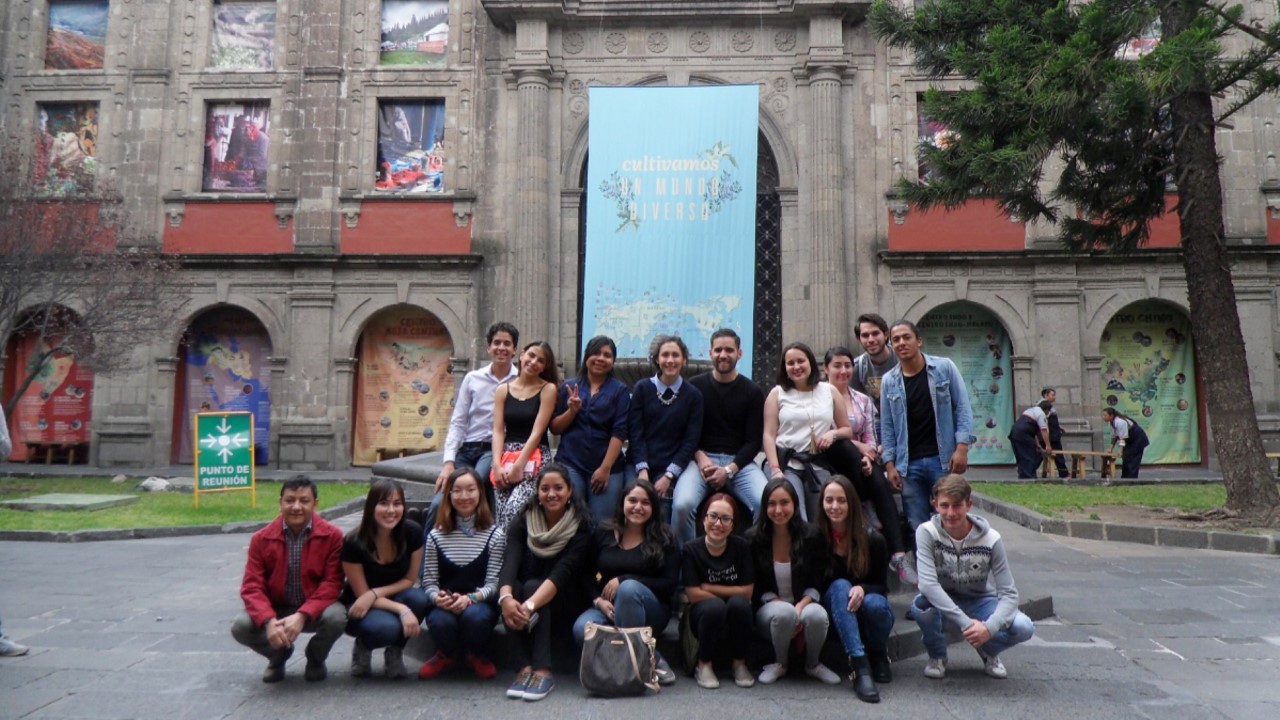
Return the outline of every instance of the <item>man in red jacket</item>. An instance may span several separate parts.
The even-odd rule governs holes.
[[[292,654],[295,641],[302,632],[315,634],[307,646],[305,676],[308,681],[322,681],[327,675],[325,662],[334,643],[343,634],[347,618],[345,608],[338,600],[343,578],[339,558],[343,540],[342,531],[314,513],[318,491],[312,480],[300,475],[283,483],[280,499],[281,515],[252,536],[240,593],[246,609],[234,621],[231,632],[235,640],[269,659],[262,677],[264,682],[273,683],[284,679],[285,664]]]

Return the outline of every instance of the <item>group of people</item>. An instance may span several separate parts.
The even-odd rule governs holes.
[[[1018,479],[1034,479],[1046,457],[1051,457],[1060,478],[1071,477],[1063,452],[1061,425],[1055,409],[1056,389],[1049,387],[1042,390],[1042,399],[1038,404],[1023,411],[1014,424],[1008,436],[1015,454]],[[1111,430],[1111,453],[1120,450],[1121,478],[1138,478],[1145,449],[1149,444],[1149,439],[1144,429],[1133,419],[1111,407],[1102,409],[1102,417]]]
[[[953,621],[982,657],[987,674],[1004,678],[1000,651],[1030,637],[1034,626],[1017,609],[1017,595],[998,534],[972,513],[965,472],[972,420],[963,381],[950,360],[924,355],[916,326],[867,314],[859,318],[860,356],[838,346],[824,354],[825,382],[813,351],[801,342],[785,347],[774,388],[767,394],[735,369],[742,355],[738,334],[724,328],[711,335],[712,371],[684,380],[689,350],[678,336],[661,336],[653,342],[655,374],[629,389],[612,375],[617,346],[606,336],[588,341],[578,376],[560,385],[552,348],[540,341],[518,348],[518,330],[498,322],[486,334],[492,363],[467,374],[457,392],[441,473],[425,528],[405,517],[403,489],[382,479],[372,484],[359,527],[345,536],[314,512],[318,488],[301,476],[283,484],[280,517],[252,537],[241,593],[246,607],[231,629],[235,638],[269,659],[263,681],[279,682],[300,633],[315,633],[306,650],[306,679],[323,680],[330,648],[344,632],[353,636],[352,674],[370,675],[373,650],[384,649],[384,673],[405,678],[403,647],[426,626],[436,651],[417,671],[429,680],[464,662],[481,679],[495,676],[491,637],[500,617],[519,670],[506,696],[535,702],[553,690],[552,638],[583,638],[588,622],[663,630],[682,606],[688,666],[701,688],[719,687],[714,663],[727,660],[736,685],[770,684],[788,673],[793,654],[810,677],[836,685],[841,677],[819,660],[830,626],[834,624],[860,700],[878,702],[878,684],[893,679],[886,646],[895,619],[887,601],[889,571],[915,584],[892,491],[899,490],[916,545],[919,593],[911,606],[930,657],[925,675],[942,678],[947,661],[942,619]],[[773,656],[755,675],[747,666],[747,646],[756,629]],[[657,658],[659,682],[677,681],[669,663]],[[547,432],[561,436],[553,461]],[[766,470],[754,461],[763,450]]]

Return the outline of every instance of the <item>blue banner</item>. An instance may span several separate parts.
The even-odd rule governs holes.
[[[586,252],[584,276],[583,343],[596,334],[608,335],[617,343],[619,357],[647,357],[650,342],[656,334],[680,334],[694,357],[708,357],[710,334],[720,327],[732,327],[742,338],[743,357],[737,368],[748,375],[752,366],[755,259],[756,170],[759,90],[756,86],[713,86],[590,88],[590,110]]]

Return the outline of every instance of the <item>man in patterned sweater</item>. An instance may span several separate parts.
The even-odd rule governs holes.
[[[961,475],[949,474],[935,483],[933,504],[938,513],[916,529],[918,585],[920,593],[914,599],[915,618],[922,632],[922,640],[929,657],[923,674],[932,679],[944,678],[947,666],[947,646],[943,623],[944,619],[957,627],[983,661],[986,674],[995,678],[1004,678],[1008,675],[999,657],[1004,650],[1030,639],[1035,631],[1034,623],[1018,609],[1018,595],[1000,534],[982,517],[972,514],[971,487]]]

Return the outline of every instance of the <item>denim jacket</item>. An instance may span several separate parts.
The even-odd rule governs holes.
[[[964,380],[955,364],[949,358],[929,356],[922,353],[926,366],[930,395],[933,402],[940,462],[945,470],[948,466],[958,443],[972,444],[975,440],[972,434],[972,412]],[[893,462],[900,472],[905,472],[909,459],[906,395],[901,366],[897,366],[884,375],[881,385],[881,440],[883,448],[882,456],[886,462]]]

